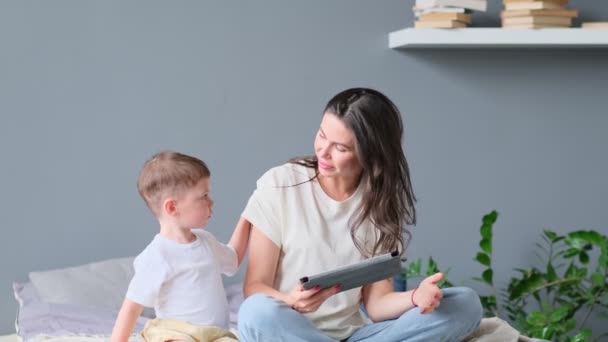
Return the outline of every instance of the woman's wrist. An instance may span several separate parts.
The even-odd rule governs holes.
[[[287,306],[292,307],[295,302],[295,301],[290,294],[287,294],[280,292],[279,293],[280,298],[277,298],[283,301]]]
[[[415,307],[419,306],[415,303],[414,296],[418,288],[415,288],[411,293],[410,298],[411,304]]]

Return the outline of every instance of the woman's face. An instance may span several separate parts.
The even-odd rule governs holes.
[[[344,124],[337,116],[327,111],[323,116],[319,130],[315,138],[314,147],[319,166],[318,170],[321,176],[356,178],[361,174],[362,168],[359,162],[356,151],[356,141],[353,132],[348,128]]]

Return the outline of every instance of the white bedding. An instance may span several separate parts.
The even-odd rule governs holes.
[[[494,342],[498,341],[507,342],[540,342],[543,340],[531,339],[521,335],[506,322],[495,317],[483,319],[480,328],[463,341],[468,342]],[[109,336],[60,336],[52,337],[39,335],[27,342],[109,342]],[[0,342],[23,342],[19,336],[13,335],[0,336]],[[143,339],[138,335],[133,335],[128,342],[143,342]]]
[[[43,342],[41,341],[48,342],[110,342],[110,336],[63,336],[49,337],[39,336],[28,341],[29,342]],[[129,342],[144,342],[143,338],[138,335],[130,337]]]
[[[62,342],[108,342],[110,337],[104,336],[69,336],[51,337],[39,336],[29,341]],[[11,335],[6,335],[0,336],[0,342],[24,342],[16,333]],[[139,336],[134,336],[128,341],[133,342],[144,342]]]
[[[21,339],[15,334],[11,334],[13,335],[4,335],[0,336],[0,342],[21,342]]]
[[[115,308],[120,306],[122,299],[117,295],[112,307],[98,308],[99,302],[109,301],[111,297],[105,292],[98,290],[99,286],[106,287],[114,285],[116,293],[123,294],[130,278],[125,270],[131,264],[128,258],[121,258],[64,269],[29,274],[30,278],[34,278],[37,283],[14,283],[13,288],[19,307],[17,323],[20,335],[26,337],[28,342],[107,342],[116,316]],[[470,342],[523,342],[538,341],[522,336],[506,322],[497,318],[483,319],[480,328],[463,341]],[[230,309],[230,327],[235,329],[238,309],[243,299],[242,284],[234,284],[225,288]],[[0,336],[0,342],[24,342],[18,335]],[[133,335],[129,342],[141,342],[144,340],[138,335]],[[81,285],[73,279],[82,279],[90,281]],[[41,298],[40,293],[47,293],[53,298]],[[142,317],[141,328],[146,320]],[[58,300],[62,303],[51,303]],[[94,296],[97,301],[91,301]],[[99,279],[106,279],[105,283]]]

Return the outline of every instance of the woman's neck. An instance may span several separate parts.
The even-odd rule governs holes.
[[[324,192],[331,198],[337,201],[343,201],[349,198],[354,194],[358,187],[361,177],[359,176],[355,178],[333,177],[328,177],[320,175],[319,174],[318,179],[319,183]]]

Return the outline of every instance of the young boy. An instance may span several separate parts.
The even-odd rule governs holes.
[[[178,339],[195,331],[204,335],[225,336],[227,341],[234,337],[228,330],[228,307],[221,274],[233,275],[242,261],[247,247],[249,232],[245,225],[237,225],[228,246],[218,242],[210,233],[203,230],[212,214],[214,203],[210,196],[210,172],[205,163],[197,158],[174,152],[160,152],[145,163],[138,178],[138,191],[159,222],[160,231],[151,242],[134,260],[135,271],[113,330],[111,342],[127,341],[144,307],[155,307],[157,319],[148,323],[141,334],[147,341],[154,340],[161,335],[166,339],[167,331],[180,332],[180,336],[169,336],[170,339]]]

